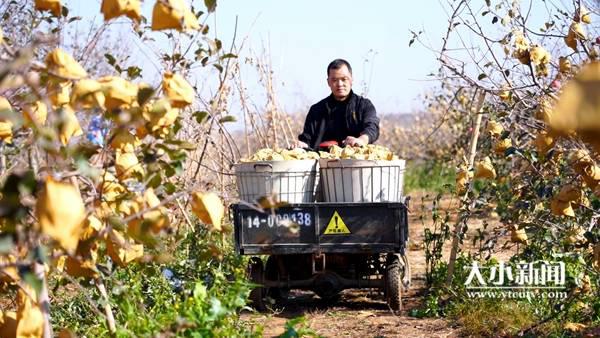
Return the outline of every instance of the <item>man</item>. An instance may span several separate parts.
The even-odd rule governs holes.
[[[376,141],[379,136],[379,122],[375,108],[370,100],[356,94],[352,90],[352,69],[349,63],[342,59],[335,59],[327,66],[327,82],[331,90],[330,96],[311,106],[306,118],[303,131],[298,138],[297,147],[317,149],[320,143],[326,141],[337,141],[339,146],[363,146]]]

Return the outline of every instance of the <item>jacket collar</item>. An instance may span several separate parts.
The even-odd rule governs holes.
[[[343,101],[338,101],[333,95],[333,93],[329,95],[328,100],[329,102],[333,104],[342,103],[348,103],[356,96],[353,91],[352,88],[347,98]]]

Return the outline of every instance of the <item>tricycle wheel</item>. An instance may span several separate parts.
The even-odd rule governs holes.
[[[269,256],[266,263],[265,272],[265,276],[267,280],[278,281],[282,278],[280,278],[283,274],[279,267],[278,263],[277,258],[273,256]],[[289,288],[274,287],[270,287],[267,291],[267,295],[275,300],[282,300],[288,297],[289,293]]]
[[[251,257],[249,261],[247,271],[250,281],[256,284],[263,284],[263,272],[264,272],[262,260],[258,257]],[[250,302],[253,307],[258,311],[264,311],[266,308],[264,302],[265,287],[259,286],[251,290],[249,297]]]
[[[385,281],[385,294],[388,305],[392,311],[397,312],[402,311],[402,291],[403,285],[402,281],[403,269],[403,265],[398,254],[389,254],[387,258]]]

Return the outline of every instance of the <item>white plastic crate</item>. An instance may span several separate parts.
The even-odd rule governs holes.
[[[403,202],[403,179],[405,168],[405,160],[394,160],[390,161],[378,160],[332,159],[320,159],[319,162],[323,198],[325,202]]]
[[[316,186],[318,182],[318,160],[288,160],[286,161],[266,161],[247,163],[241,163],[234,165],[235,172],[240,200],[250,202],[254,201],[261,197],[275,194],[278,201],[285,201],[291,203],[306,203],[315,202],[316,196]]]

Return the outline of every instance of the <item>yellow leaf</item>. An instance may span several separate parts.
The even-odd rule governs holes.
[[[54,16],[59,17],[61,16],[62,5],[60,0],[35,0],[35,9],[39,11],[50,11]]]
[[[16,282],[20,280],[16,265],[11,265],[17,262],[15,257],[11,255],[0,255],[0,266],[5,266],[0,271],[0,283],[11,283]]]
[[[571,63],[567,57],[561,57],[563,56],[559,57],[559,71],[564,74],[567,74],[571,72],[572,68],[572,67]]]
[[[0,119],[0,140],[1,140],[7,143],[12,143],[12,133],[13,123],[9,120],[4,119]],[[12,108],[8,100],[4,97],[0,95],[0,112],[7,114],[12,113]]]
[[[592,287],[590,279],[588,275],[584,275],[581,281],[581,286],[580,288],[582,293],[586,294],[591,292],[592,291]]]
[[[77,188],[70,184],[55,181],[49,176],[45,183],[45,187],[38,198],[36,206],[36,213],[42,232],[57,241],[67,252],[72,253],[76,250],[80,235],[83,229],[83,223],[86,217],[85,208],[79,192]]]
[[[490,158],[489,157],[485,157],[484,159],[476,164],[475,174],[474,177],[477,178],[495,179],[496,177],[496,173],[493,165]]]
[[[578,149],[574,151],[569,155],[569,162],[573,167],[575,171],[579,174],[585,174],[585,168],[595,164],[588,151],[584,149]]]
[[[581,39],[585,39],[587,38],[585,30],[583,27],[583,26],[576,22],[573,22],[571,26],[570,27],[570,31],[572,31],[575,35],[576,38]]]
[[[115,18],[124,15],[134,20],[139,22],[141,19],[141,5],[139,0],[103,0],[101,6],[101,12],[103,13],[105,22]]]
[[[0,121],[0,140],[1,140],[6,143],[11,144],[12,142],[12,129],[13,125],[11,121]]]
[[[87,77],[87,72],[83,68],[71,55],[59,48],[52,50],[47,56],[45,60],[48,71],[53,75],[55,75],[65,79],[75,80]]]
[[[66,328],[63,328],[58,334],[57,338],[77,338],[77,335],[73,333],[73,332]]]
[[[153,8],[152,25],[152,30],[175,29],[179,31],[198,30],[200,26],[196,17],[190,10],[183,0],[157,0]]]
[[[144,170],[139,162],[135,153],[131,152],[126,152],[116,151],[115,167],[118,179],[121,181],[125,179],[130,178],[135,175],[144,175]]]
[[[488,122],[487,129],[488,132],[491,136],[498,137],[503,133],[504,129],[502,125],[499,122],[491,120]]]
[[[530,49],[530,60],[533,65],[535,65],[546,64],[550,62],[551,55],[542,47],[540,46],[535,46]]]
[[[534,143],[539,154],[546,154],[553,146],[555,142],[554,138],[548,135],[549,134],[545,131],[540,131],[536,136]]]
[[[89,239],[97,235],[104,227],[104,225],[95,215],[91,214],[86,219],[83,228],[83,230],[80,236],[80,241],[84,241]]]
[[[519,229],[514,226],[513,226],[510,231],[511,235],[511,241],[515,243],[519,243],[527,245],[528,243],[528,237],[525,231],[525,229]]]
[[[39,126],[43,125],[46,121],[47,117],[47,107],[44,103],[40,101],[35,102],[24,106],[23,111],[23,116],[26,126],[32,126],[36,125]]]
[[[74,107],[88,109],[97,107],[105,109],[105,99],[104,94],[102,91],[102,85],[97,81],[90,79],[82,79],[74,83],[71,98],[71,105]]]
[[[498,93],[499,98],[504,102],[509,102],[511,98],[512,95],[510,91],[508,90],[503,90]]]
[[[582,227],[578,226],[575,226],[575,227],[568,229],[565,234],[565,242],[569,244],[584,243],[585,239],[584,235],[586,231]]]
[[[47,89],[47,93],[49,97],[53,107],[56,108],[61,106],[70,102],[70,90],[72,86],[72,82],[68,81],[61,81],[57,82],[55,81],[50,81]]]
[[[497,154],[504,154],[505,150],[512,146],[512,142],[510,138],[506,138],[497,141],[494,149]]]
[[[44,324],[44,318],[40,307],[35,300],[32,299],[20,289],[18,290],[17,301],[18,304],[16,318],[17,322],[16,337],[21,338],[21,337],[25,338],[42,337]],[[30,290],[29,294],[35,294],[34,290]]]
[[[598,184],[600,180],[600,167],[594,164],[590,165],[583,168],[583,172],[582,177],[587,185],[591,188],[594,189]]]
[[[82,135],[83,133],[78,120],[72,108],[68,105],[64,105],[60,110],[61,122],[59,123],[60,129],[59,135],[59,139],[63,145],[67,145],[71,137],[78,136]]]
[[[588,24],[592,23],[591,22],[591,16],[589,10],[582,4],[579,9],[577,13],[580,20],[585,23]]]
[[[556,197],[559,201],[566,202],[570,202],[575,201],[579,199],[582,193],[581,189],[578,188],[570,184],[568,184],[563,186]]]
[[[164,74],[163,79],[162,85],[166,95],[170,102],[173,107],[178,108],[183,108],[189,105],[193,102],[195,96],[195,92],[193,88],[183,77],[178,74],[168,72]]]
[[[597,135],[600,130],[600,86],[597,85],[600,80],[600,63],[594,62],[584,66],[578,74],[570,81],[564,85],[555,108],[555,113],[550,121],[550,125],[554,130],[562,131],[572,129],[578,132],[588,132],[592,135]]]
[[[102,87],[102,89],[105,99],[105,106],[107,110],[124,109],[130,108],[137,100],[138,86],[127,81],[119,77],[113,76],[107,76],[99,79],[98,81]]]
[[[197,192],[192,195],[192,209],[195,215],[204,223],[212,226],[210,230],[222,231],[222,221],[224,214],[224,207],[220,198],[215,193],[203,193]]]
[[[456,185],[457,193],[459,194],[463,194],[466,190],[470,180],[473,178],[473,172],[469,170],[468,170],[467,166],[463,165],[464,166],[460,166],[457,170],[456,177]]]
[[[8,311],[4,312],[0,311],[0,337],[17,337],[17,316],[16,312],[12,311]]]
[[[137,137],[127,130],[122,128],[117,130],[115,135],[112,137],[111,146],[113,149],[122,151],[123,152],[133,152],[141,145],[141,141]]]
[[[175,122],[179,115],[179,109],[171,107],[170,102],[166,99],[163,98],[146,105],[142,114],[144,119],[146,120],[152,132],[161,136],[166,135],[170,126]]]
[[[565,44],[569,47],[575,51],[577,51],[577,47],[578,43],[577,38],[575,32],[570,29],[566,37],[564,37]]]
[[[530,46],[530,43],[528,39],[524,36],[523,32],[519,31],[515,31],[517,32],[514,32],[515,40],[514,45],[516,50],[521,51],[528,50]]]
[[[546,96],[542,96],[538,104],[537,111],[536,109],[535,116],[536,118],[545,122],[548,123],[552,117],[553,113],[553,102]]]
[[[102,200],[108,202],[113,202],[119,197],[127,191],[112,174],[107,171],[106,170],[100,179],[99,185],[98,189],[101,194]]]
[[[144,256],[144,248],[142,244],[137,244],[132,240],[127,239],[120,233],[114,230],[112,230],[107,238],[106,243],[107,253],[116,264],[122,267]]]
[[[155,209],[144,212],[142,216],[131,221],[128,228],[129,233],[135,236],[139,236],[144,235],[144,229],[141,228],[142,224],[149,225],[153,233],[158,233],[169,226],[170,222],[167,209],[159,205],[162,204],[155,194],[152,188],[147,188],[142,197],[137,199],[130,206],[121,208],[126,215],[132,215],[146,209],[154,208]]]
[[[65,272],[69,275],[76,278],[80,277],[87,278],[95,278],[99,276],[99,271],[98,271],[94,262],[90,260],[82,260],[68,256],[67,256],[65,260]]]
[[[587,327],[586,325],[579,323],[566,322],[568,323],[564,324],[564,329],[568,331],[575,332],[580,332],[586,329]]]
[[[573,208],[572,210],[571,202],[569,202],[561,201],[557,199],[552,199],[551,202],[551,210],[552,214],[559,216],[569,216],[574,217],[575,215]]]
[[[0,112],[5,110],[12,111],[12,107],[10,103],[4,96],[0,96]]]

